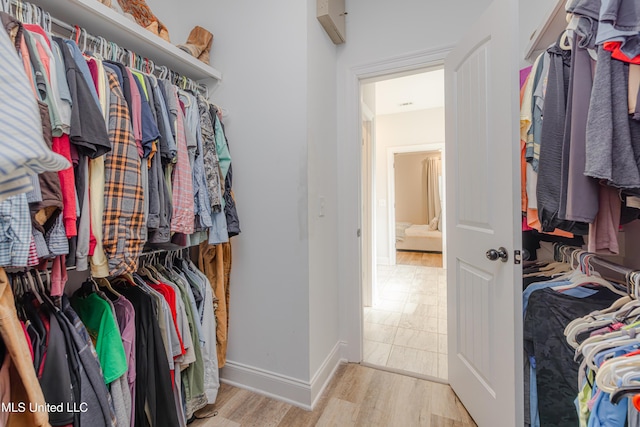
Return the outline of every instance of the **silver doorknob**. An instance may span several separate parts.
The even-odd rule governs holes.
[[[508,254],[507,250],[503,247],[499,247],[496,251],[496,249],[490,249],[486,252],[486,256],[489,260],[494,261],[498,260],[499,259],[503,262],[507,262],[508,258]]]

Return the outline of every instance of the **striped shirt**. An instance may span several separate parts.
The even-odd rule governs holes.
[[[40,118],[39,111],[28,80],[17,53],[6,32],[0,30],[0,109],[2,113],[0,117],[0,190],[0,201],[19,193],[28,191],[33,187],[27,182],[28,176],[48,171],[58,171],[71,167],[68,161],[61,156],[52,152],[44,142],[42,134],[42,124]]]

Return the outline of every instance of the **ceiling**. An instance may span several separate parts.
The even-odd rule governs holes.
[[[444,107],[444,69],[437,70],[381,81],[375,83],[375,115],[393,114],[425,109]]]

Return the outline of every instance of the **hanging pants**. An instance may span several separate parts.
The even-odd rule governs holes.
[[[229,299],[230,275],[232,263],[231,248],[230,242],[219,244],[214,246],[204,242],[200,244],[199,259],[199,268],[207,277],[211,284],[215,298],[214,304],[218,304],[215,310],[216,326],[217,353],[219,368],[223,367],[226,361],[226,354],[228,338],[229,314]]]

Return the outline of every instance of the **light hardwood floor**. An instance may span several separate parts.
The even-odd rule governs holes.
[[[431,267],[443,268],[442,253],[415,252],[411,251],[397,251],[396,256],[396,264],[403,265],[409,265]]]
[[[216,426],[233,427],[244,426],[267,427],[355,426],[378,427],[410,427],[414,426],[437,427],[475,427],[476,425],[449,386],[353,364],[346,364],[339,367],[336,374],[321,397],[314,411],[307,411],[249,391],[222,384],[216,403],[218,415],[212,418],[194,421],[190,426],[195,427],[212,427]]]

